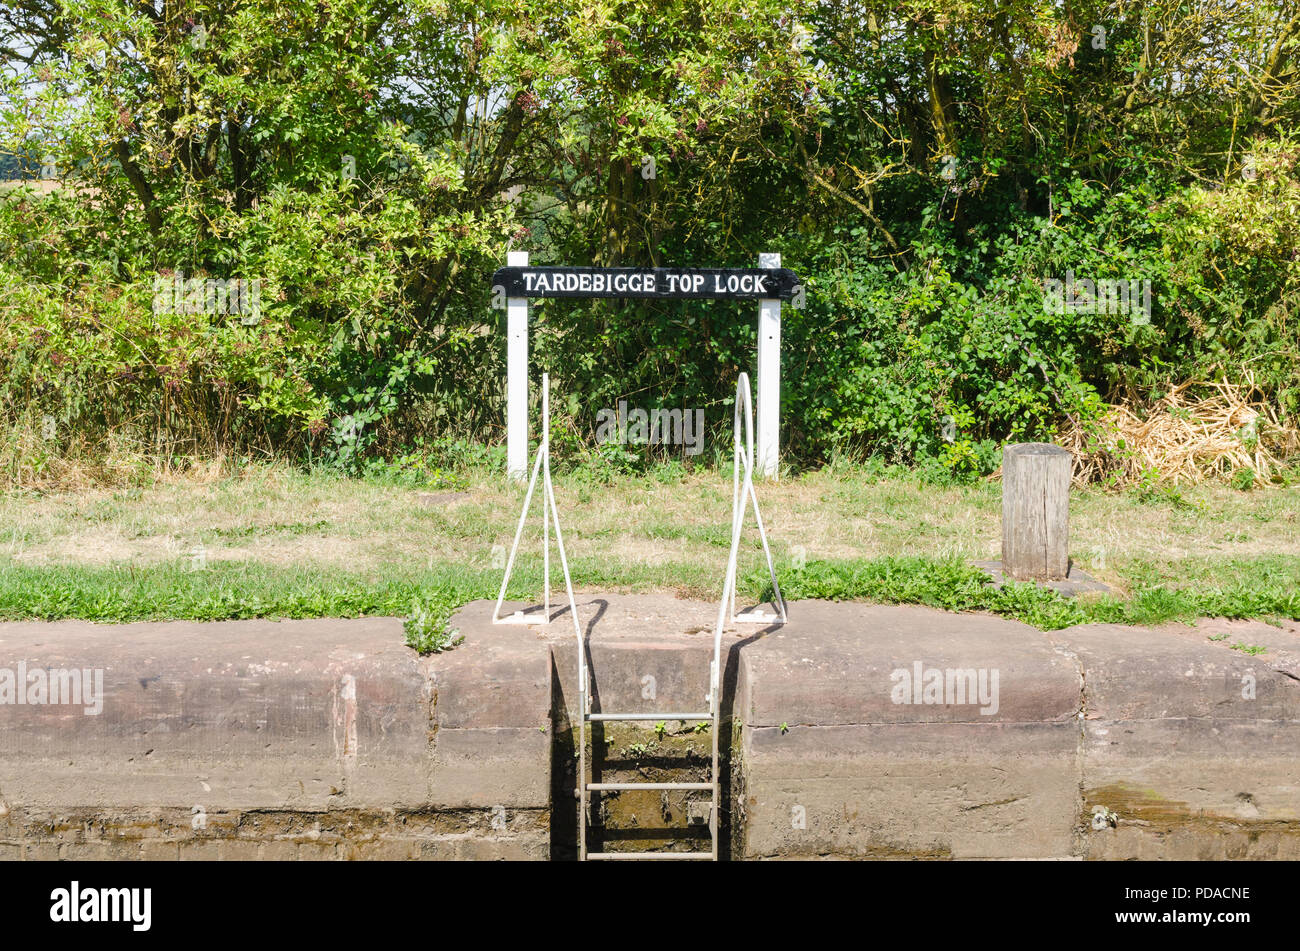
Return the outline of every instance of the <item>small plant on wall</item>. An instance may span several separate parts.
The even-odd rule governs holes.
[[[445,618],[438,613],[430,611],[427,606],[417,600],[412,602],[411,613],[404,621],[405,643],[422,654],[443,652],[460,645],[464,640],[464,636],[459,634],[458,629],[449,629]]]

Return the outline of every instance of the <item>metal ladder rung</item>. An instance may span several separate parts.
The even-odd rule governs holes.
[[[599,721],[666,721],[673,720],[710,721],[714,718],[711,713],[591,713],[586,715],[587,720],[592,722]]]
[[[586,860],[714,860],[713,852],[625,852],[597,853],[587,852]]]
[[[639,783],[635,782],[627,783],[619,783],[586,783],[586,789],[590,791],[648,790],[694,790],[711,791],[714,787],[714,783],[651,782]]]

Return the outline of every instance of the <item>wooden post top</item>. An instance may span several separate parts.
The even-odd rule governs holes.
[[[1008,455],[1069,455],[1069,451],[1052,443],[1036,442],[1022,443],[1010,444],[1004,447],[1004,458]]]

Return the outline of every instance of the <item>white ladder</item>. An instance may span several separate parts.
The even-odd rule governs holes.
[[[579,860],[718,860],[719,770],[720,709],[722,696],[720,659],[722,634],[729,615],[732,623],[781,624],[787,620],[786,605],[781,595],[752,480],[754,459],[751,393],[748,375],[742,372],[738,379],[734,415],[735,442],[733,468],[732,536],[728,564],[715,628],[706,712],[620,713],[593,712],[589,680],[589,667],[583,638],[578,627],[577,652],[580,721],[578,742],[579,758],[576,795],[579,800]],[[590,782],[587,778],[586,736],[588,723],[609,721],[708,722],[713,737],[709,782]],[[591,794],[633,790],[684,791],[710,791],[709,817],[710,849],[706,851],[589,852],[586,844]],[[774,592],[773,604],[779,613],[752,612],[736,615],[735,606],[738,551],[747,500],[752,502]]]

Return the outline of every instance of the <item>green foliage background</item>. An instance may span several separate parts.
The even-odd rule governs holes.
[[[1300,143],[1296,135],[1300,16],[1291,2],[1148,2],[771,2],[764,0],[538,3],[533,0],[238,0],[194,3],[24,0],[0,21],[0,150],[5,178],[38,181],[55,168],[53,189],[0,188],[0,395],[9,479],[36,477],[61,454],[145,453],[160,457],[269,453],[364,469],[367,461],[435,450],[445,456],[499,438],[503,404],[503,316],[490,308],[488,278],[510,248],[528,250],[534,263],[753,265],[760,251],[779,251],[808,287],[807,308],[784,311],[783,435],[793,460],[813,464],[841,455],[935,464],[957,474],[987,471],[1002,440],[1049,436],[1071,421],[1095,418],[1105,400],[1147,398],[1184,379],[1250,379],[1285,418],[1300,415]],[[559,395],[556,448],[589,459],[597,410],[610,405],[705,407],[712,426],[725,427],[736,372],[754,367],[754,308],[728,304],[543,302],[533,312],[533,368],[549,370]],[[1066,274],[1152,281],[1154,306],[1149,326],[1122,315],[1048,314],[1041,281]],[[264,313],[255,325],[227,315],[155,313],[154,281],[185,277],[260,279]]]

